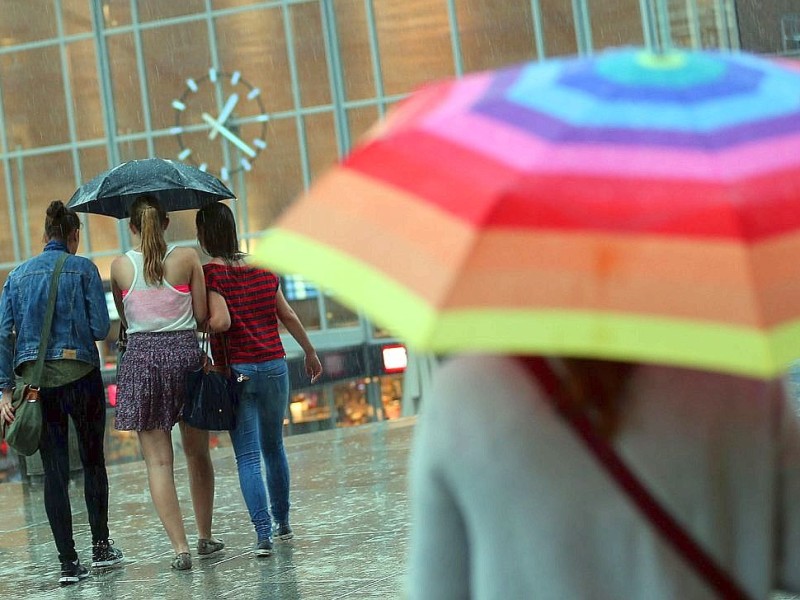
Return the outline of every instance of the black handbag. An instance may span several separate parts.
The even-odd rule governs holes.
[[[57,260],[51,279],[48,301],[41,332],[37,358],[32,375],[32,382],[26,383],[18,378],[13,391],[12,402],[12,407],[14,411],[14,420],[9,424],[2,418],[2,436],[10,447],[25,456],[30,456],[36,453],[39,448],[43,424],[43,420],[40,399],[40,386],[44,367],[45,355],[50,335],[57,293],[58,279],[68,255],[65,251]]]
[[[202,339],[203,360],[200,368],[186,373],[185,400],[183,410],[183,421],[191,426],[200,429],[214,431],[233,430],[236,426],[236,409],[239,401],[238,384],[249,378],[242,376],[234,378],[228,362],[227,349],[227,340],[222,335],[225,360],[224,364],[214,365],[208,355],[208,334],[204,331]]]

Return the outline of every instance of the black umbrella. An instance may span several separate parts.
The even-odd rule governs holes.
[[[69,200],[67,207],[79,212],[95,213],[120,218],[128,217],[128,209],[137,197],[143,194],[149,194],[155,197],[167,212],[199,208],[211,202],[235,198],[234,194],[216,177],[195,167],[161,158],[151,158],[125,162],[102,173],[80,187]]]

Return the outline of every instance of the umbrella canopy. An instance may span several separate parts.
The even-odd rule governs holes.
[[[100,174],[81,186],[69,200],[67,207],[79,212],[95,213],[120,218],[128,217],[128,209],[138,196],[146,193],[153,195],[167,212],[199,208],[210,202],[235,198],[234,194],[215,176],[190,165],[159,158],[149,158],[122,163]]]
[[[431,85],[401,104],[345,162],[321,178],[306,197],[292,207],[258,246],[258,259],[278,271],[304,273],[420,349],[442,352],[544,353],[673,364],[770,378],[800,355],[800,74],[793,65],[739,53],[677,51],[661,55],[629,48],[517,66]]]

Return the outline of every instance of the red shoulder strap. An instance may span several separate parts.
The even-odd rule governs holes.
[[[558,377],[543,358],[522,356],[519,360],[539,383],[554,406],[600,464],[657,531],[698,575],[724,600],[749,600],[748,596],[739,585],[677,522],[630,470],[611,445],[597,433],[590,420],[580,411],[572,410],[564,394]]]

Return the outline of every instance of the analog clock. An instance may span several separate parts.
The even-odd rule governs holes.
[[[250,171],[254,161],[267,146],[266,139],[267,122],[269,118],[262,101],[260,89],[247,82],[238,71],[224,73],[212,68],[202,78],[186,80],[186,89],[178,99],[173,100],[172,105],[175,111],[175,125],[172,129],[180,149],[177,156],[179,160],[193,164],[202,170],[216,172],[225,182],[237,171]]]

